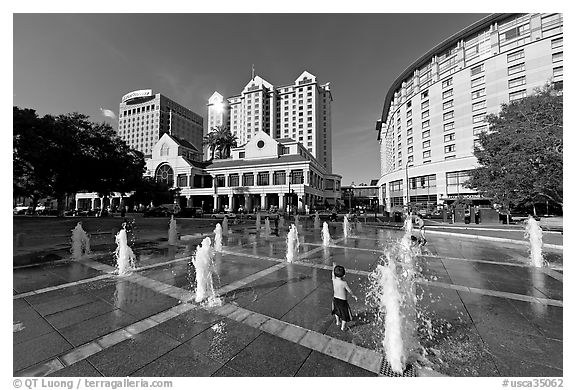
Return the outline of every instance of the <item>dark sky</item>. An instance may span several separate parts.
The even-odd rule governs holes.
[[[206,117],[206,101],[215,90],[226,96],[238,94],[249,81],[253,63],[257,74],[274,85],[291,84],[305,69],[315,75],[321,83],[330,82],[332,91],[333,171],[343,176],[343,184],[367,182],[379,178],[379,162],[375,123],[380,117],[387,90],[396,77],[418,57],[446,38],[485,16],[481,14],[189,14],[13,14],[14,69],[13,73],[14,105],[35,109],[40,115],[79,112],[89,115],[93,121],[109,121],[116,129],[117,121],[104,116],[99,108],[117,111],[122,95],[133,90],[150,88],[167,96]]]

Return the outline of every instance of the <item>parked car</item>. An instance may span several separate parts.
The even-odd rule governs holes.
[[[22,205],[14,207],[13,212],[14,215],[22,215],[26,214],[29,208],[28,206],[23,206]]]
[[[222,211],[220,212],[212,213],[211,216],[211,218],[222,218],[227,217],[228,219],[235,218],[236,218],[236,214],[230,212],[226,212]]]
[[[423,218],[430,218],[431,216],[431,214],[429,210],[427,209],[421,209],[417,211],[417,215],[419,215]]]
[[[267,218],[271,219],[269,220],[273,220],[278,217],[278,213],[276,212],[262,211],[260,211],[256,213],[250,213],[246,214],[246,218],[249,219],[256,219],[256,215],[259,214],[260,216],[261,221],[263,221]]]
[[[153,207],[143,213],[144,218],[145,217],[166,217],[172,215],[174,210],[173,208],[171,209],[167,207],[165,206],[167,205],[161,205],[159,206]]]
[[[201,208],[196,208],[192,207],[194,208],[183,208],[178,212],[175,215],[175,216],[184,218],[199,217],[203,216],[203,212]]]

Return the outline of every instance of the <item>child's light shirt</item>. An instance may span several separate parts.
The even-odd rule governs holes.
[[[345,281],[340,278],[333,276],[333,279],[334,297],[339,299],[346,300],[346,291],[352,293],[346,281]]]

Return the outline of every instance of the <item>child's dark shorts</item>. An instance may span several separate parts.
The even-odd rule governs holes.
[[[347,300],[343,300],[335,297],[334,296],[332,306],[332,313],[338,316],[340,320],[348,322],[352,320],[352,314]]]

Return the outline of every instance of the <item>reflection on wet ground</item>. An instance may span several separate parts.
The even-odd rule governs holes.
[[[426,351],[427,365],[444,374],[458,376],[562,376],[562,316],[563,282],[527,264],[527,247],[476,240],[453,239],[431,236],[416,263],[418,277],[424,282],[417,285],[420,315],[417,332],[420,344]],[[313,221],[305,221],[300,232],[301,245],[297,264],[290,264],[224,293],[223,300],[251,311],[382,353],[383,326],[376,321],[376,310],[365,302],[368,289],[366,273],[372,272],[390,241],[401,239],[401,231],[366,226],[352,237],[343,238],[341,224],[330,224],[331,246],[323,248],[320,230],[313,231]],[[63,262],[13,269],[14,296],[48,288],[46,292],[14,298],[14,373],[20,370],[177,306],[178,300],[137,282],[95,269],[87,262]],[[84,375],[92,373],[153,376],[168,372],[175,376],[189,375],[179,370],[200,375],[272,375],[269,370],[286,375],[303,375],[312,363],[324,362],[305,348],[235,321],[215,315],[201,309],[194,309],[155,326],[130,342],[124,341],[60,372]],[[281,263],[285,257],[287,229],[280,230],[276,236],[236,229],[222,238],[225,252],[215,255],[215,288],[222,288]],[[180,241],[178,245],[168,245],[167,240],[136,240],[132,247],[137,257],[135,276],[194,292],[194,270],[188,257],[193,255],[203,236],[199,235],[190,241]],[[351,303],[355,318],[349,331],[343,333],[335,324],[331,311],[332,284],[330,267],[334,262],[348,269],[346,279],[359,300]],[[155,358],[113,369],[107,359],[118,361],[128,353],[148,351],[154,334],[158,339]],[[114,244],[98,245],[88,259],[114,268]],[[287,362],[267,362],[255,367],[270,343],[292,356]],[[559,252],[544,252],[551,266],[561,269],[564,256]],[[350,375],[370,373],[349,365]],[[327,360],[322,364],[336,364]],[[69,287],[57,288],[67,283]]]

